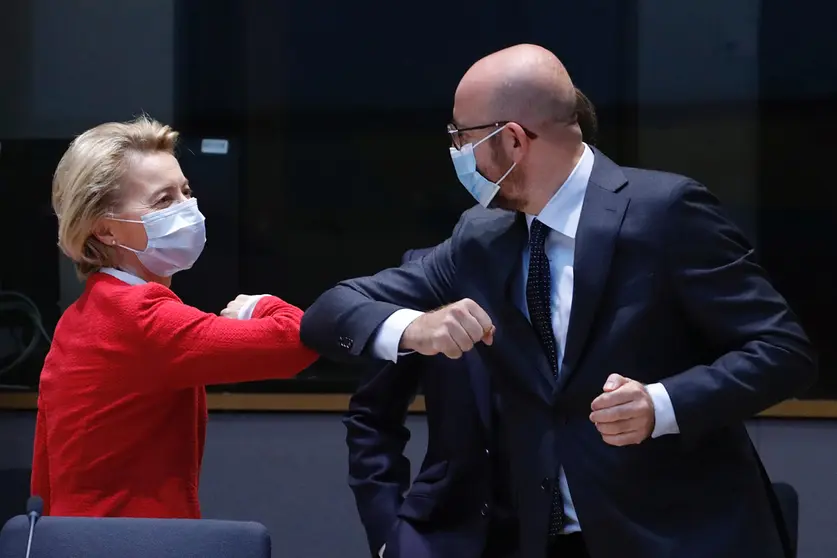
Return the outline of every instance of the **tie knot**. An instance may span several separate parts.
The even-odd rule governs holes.
[[[545,239],[550,229],[549,227],[537,219],[534,219],[531,224],[530,231],[530,244],[534,245],[543,246],[545,242]]]

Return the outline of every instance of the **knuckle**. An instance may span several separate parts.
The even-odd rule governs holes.
[[[462,301],[462,305],[465,311],[470,314],[478,314],[481,310],[480,306],[476,302],[471,299],[465,299]]]
[[[451,328],[455,327],[458,323],[456,316],[452,314],[447,314],[442,321],[442,324],[444,327],[445,332],[449,331]]]
[[[459,318],[465,314],[465,310],[460,305],[454,304],[449,307],[446,316],[449,317]]]

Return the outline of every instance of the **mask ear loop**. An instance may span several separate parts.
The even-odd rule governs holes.
[[[516,166],[516,162],[513,162],[513,163],[506,173],[502,175],[502,177],[495,183],[499,186],[502,182],[512,171]]]
[[[474,149],[479,145],[495,135],[499,133],[508,126],[508,124],[504,124],[504,125],[497,129],[492,132],[477,142],[477,143],[473,144],[473,149]]]
[[[114,221],[129,223],[143,224],[143,222],[138,220],[131,220],[118,218],[113,216],[112,212],[104,218]],[[118,242],[115,238],[111,243],[113,247],[121,248],[135,253],[140,253],[135,250],[123,245],[118,243]]]
[[[473,150],[480,144],[484,142],[495,135],[499,133],[509,125],[505,124],[494,131],[473,145]],[[494,183],[498,186],[512,171],[516,166],[516,162],[513,162],[512,166]]]
[[[144,224],[144,222],[140,220],[135,220],[123,219],[114,217],[111,212],[111,214],[104,218],[111,220],[119,222],[131,223],[140,224]],[[136,250],[129,247],[121,244],[115,239],[112,242],[112,246],[126,250],[138,254],[143,252],[146,250]]]

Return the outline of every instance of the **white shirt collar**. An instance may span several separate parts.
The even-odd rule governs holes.
[[[536,218],[551,229],[556,231],[570,238],[575,239],[585,193],[591,174],[595,157],[593,151],[584,143],[584,153],[577,164],[564,183],[558,190],[543,209],[538,216],[526,215],[527,224],[530,228],[532,221]]]
[[[100,272],[107,274],[120,280],[130,285],[141,285],[146,283],[146,281],[132,274],[125,271],[114,268],[107,267],[100,269]]]

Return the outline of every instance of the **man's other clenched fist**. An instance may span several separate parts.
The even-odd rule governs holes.
[[[455,360],[473,348],[475,344],[481,341],[488,345],[492,345],[495,328],[488,314],[476,303],[468,298],[425,314],[415,319],[406,329],[401,338],[400,349],[415,352],[429,356],[443,354]]]

